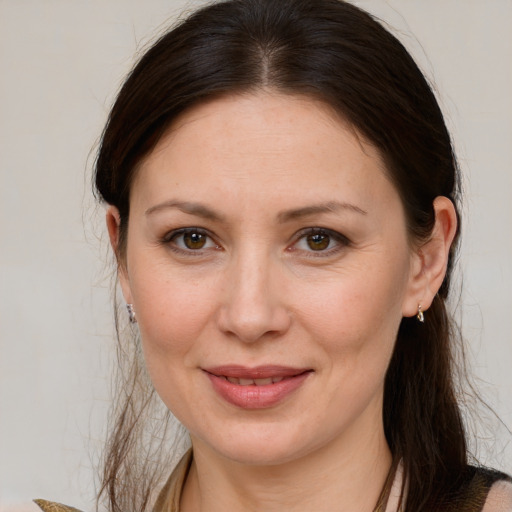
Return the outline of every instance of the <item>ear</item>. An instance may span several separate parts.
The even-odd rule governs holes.
[[[109,206],[106,213],[106,222],[109,235],[110,243],[116,257],[117,263],[118,278],[121,286],[124,298],[127,303],[133,303],[132,298],[126,262],[126,256],[120,253],[119,243],[121,219],[120,217],[119,210],[114,206]]]
[[[447,271],[449,252],[457,230],[457,215],[453,204],[447,197],[438,196],[434,201],[433,205],[435,213],[435,224],[430,238],[415,250],[412,257],[411,271],[408,294],[403,306],[403,316],[410,317],[417,315],[419,305],[424,312],[430,307],[434,298],[442,284]]]

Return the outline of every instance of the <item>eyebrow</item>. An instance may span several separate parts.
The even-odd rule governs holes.
[[[185,213],[214,221],[222,221],[224,216],[207,207],[199,203],[189,202],[185,202],[170,200],[156,205],[149,208],[145,211],[145,216],[162,210],[175,208]]]
[[[278,213],[277,218],[280,223],[284,223],[306,217],[326,213],[335,213],[341,210],[348,210],[363,215],[368,215],[366,211],[355,205],[349,203],[333,201],[327,202],[284,211]],[[145,211],[145,216],[162,210],[175,208],[185,213],[214,221],[224,221],[224,216],[210,208],[200,203],[169,200],[151,207]]]
[[[278,220],[282,223],[314,215],[326,213],[335,213],[341,210],[348,210],[363,215],[367,215],[368,212],[355,205],[346,202],[330,201],[329,202],[312,205],[285,211],[278,213]]]

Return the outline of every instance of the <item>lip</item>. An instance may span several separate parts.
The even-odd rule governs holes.
[[[283,366],[269,365],[251,368],[235,365],[228,365],[202,369],[209,379],[215,391],[227,402],[238,407],[246,409],[262,409],[272,407],[278,404],[301,386],[314,370],[307,368],[295,368]],[[248,380],[259,380],[259,383],[247,383]],[[270,380],[272,382],[261,382]]]

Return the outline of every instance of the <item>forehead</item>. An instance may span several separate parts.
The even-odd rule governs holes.
[[[331,199],[333,195],[340,194],[343,200],[358,200],[368,202],[380,189],[393,188],[386,176],[385,168],[379,152],[328,106],[317,100],[307,97],[260,92],[251,94],[222,97],[194,107],[177,118],[168,131],[141,164],[132,188],[153,201],[164,199],[164,194],[185,192],[199,195],[202,189],[231,196],[244,196],[253,199],[258,195],[279,197],[283,200]],[[318,199],[318,194],[327,196]]]

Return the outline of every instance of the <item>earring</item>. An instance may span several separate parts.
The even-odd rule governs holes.
[[[135,313],[133,306],[133,304],[126,304],[126,306],[128,313],[130,323],[137,323],[137,321]]]
[[[424,315],[421,304],[419,304],[418,307],[418,311],[416,316],[418,320],[420,323],[424,323],[425,319],[424,320]]]

